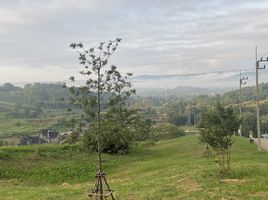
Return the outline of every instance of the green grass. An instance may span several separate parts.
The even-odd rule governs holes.
[[[215,157],[209,158],[203,158],[204,145],[198,143],[197,136],[187,136],[178,139],[162,141],[154,144],[146,143],[139,144],[135,147],[126,155],[104,155],[105,162],[104,165],[108,181],[113,189],[115,189],[115,195],[117,200],[128,200],[187,199],[268,199],[268,154],[265,152],[258,153],[256,145],[250,145],[246,139],[236,137],[234,146],[232,150],[232,174],[224,180],[219,176],[217,163]],[[78,145],[67,146],[45,145],[41,147],[41,156],[36,156],[36,152],[37,146],[13,147],[0,147],[0,199],[73,199],[86,199],[87,193],[93,186],[96,169],[96,155],[85,152],[80,149]]]
[[[64,125],[64,120],[68,119],[72,116],[63,114],[59,116],[50,116],[44,119],[45,118],[10,118],[4,117],[0,118],[0,128],[1,126],[0,133],[0,139],[7,138],[14,136],[21,135],[34,135],[38,134],[41,129],[50,129],[58,131],[67,131],[65,123]]]
[[[17,118],[9,116],[8,113],[5,113],[0,111],[0,139],[14,139],[13,135],[14,136],[23,135],[37,135],[41,129],[49,129],[60,132],[69,131],[69,128],[66,128],[66,120],[70,119],[74,116],[76,111],[75,111],[71,113],[64,109],[45,109],[44,114],[38,117],[34,118]],[[1,103],[0,101],[0,105],[1,107]]]
[[[29,134],[27,135],[37,134],[40,129],[49,127],[50,126],[53,124],[55,124],[57,120],[55,119],[45,119],[47,120],[41,119],[28,119],[20,118],[22,119],[16,118],[18,119],[11,118],[7,118],[9,119],[1,119],[0,124],[1,129],[0,132],[0,138],[2,138],[9,137],[13,135],[20,135]]]

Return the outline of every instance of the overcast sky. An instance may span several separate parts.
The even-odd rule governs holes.
[[[123,72],[133,72],[135,76],[134,83],[139,87],[172,87],[182,85],[188,85],[204,87],[237,87],[240,68],[244,75],[248,75],[253,85],[255,53],[255,44],[259,49],[259,56],[268,56],[268,0],[262,0],[145,0],[35,0],[0,0],[0,83],[7,82],[66,81],[70,75],[75,75],[80,69],[76,55],[69,47],[70,42],[81,42],[88,46],[93,46],[102,41],[106,41],[118,37],[122,38],[122,42],[111,60],[111,64],[115,64]],[[268,70],[261,72],[261,82],[268,79]]]

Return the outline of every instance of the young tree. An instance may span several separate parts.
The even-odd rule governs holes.
[[[111,133],[113,131],[120,129],[120,124],[114,124],[108,123],[102,112],[104,107],[109,114],[111,109],[119,108],[123,108],[126,104],[127,99],[136,91],[131,88],[131,83],[127,80],[133,74],[129,73],[123,76],[120,73],[114,65],[108,67],[108,63],[111,56],[115,51],[117,49],[121,39],[117,38],[116,40],[107,42],[102,42],[96,47],[85,49],[82,43],[73,43],[69,46],[78,53],[80,64],[84,67],[79,73],[86,78],[85,84],[78,86],[73,86],[69,88],[72,95],[71,100],[73,104],[78,106],[82,109],[83,113],[82,113],[85,135],[93,136],[93,142],[97,144],[97,149],[99,161],[99,171],[97,174],[98,180],[98,184],[93,192],[98,194],[101,200],[104,198],[105,189],[104,188],[104,182],[110,191],[109,187],[104,176],[102,161],[102,153],[107,147],[106,140],[107,132]],[[70,77],[71,82],[75,82],[75,77],[74,76]],[[112,199],[114,199],[113,195],[111,194]],[[119,139],[117,138],[117,142],[121,140]]]
[[[226,108],[218,103],[217,103],[212,110],[203,113],[201,122],[200,126],[201,130],[200,137],[199,136],[200,141],[209,145],[215,150],[218,156],[220,168],[220,173],[223,175],[230,173],[230,152],[231,154],[230,148],[233,143],[232,137],[238,129],[239,125],[239,121],[238,117],[232,108]]]

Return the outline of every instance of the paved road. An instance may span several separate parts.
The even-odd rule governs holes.
[[[264,138],[266,139],[262,138],[261,141],[261,145],[263,149],[268,151],[268,138]],[[254,141],[257,145],[257,140],[255,137]]]

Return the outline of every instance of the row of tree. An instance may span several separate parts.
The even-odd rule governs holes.
[[[13,104],[17,107],[29,106],[37,108],[64,109],[68,107],[69,106],[68,102],[61,101],[63,97],[70,96],[68,90],[64,89],[60,84],[48,83],[50,84],[44,83],[43,83],[26,84],[23,88],[14,86],[10,83],[6,83],[1,87],[0,88],[0,101],[5,102],[7,102]],[[16,109],[18,108],[13,108]]]

